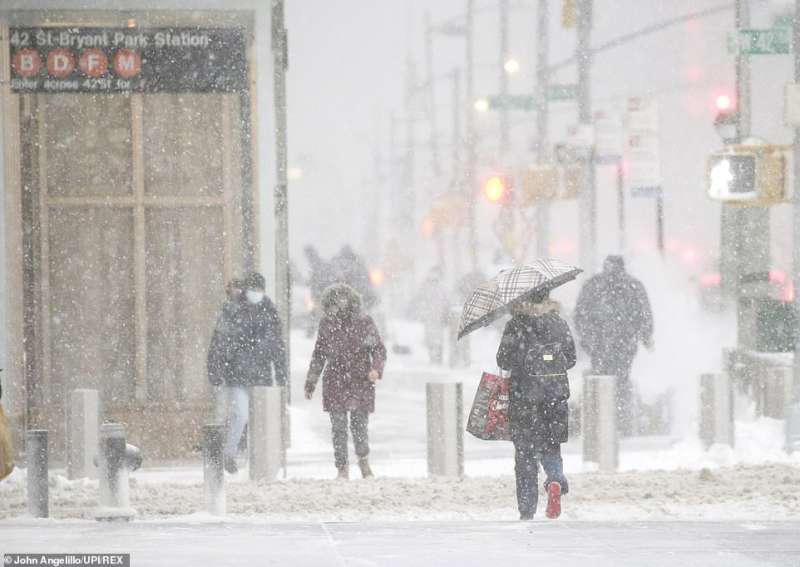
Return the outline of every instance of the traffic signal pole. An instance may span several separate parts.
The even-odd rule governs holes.
[[[536,149],[537,153],[537,160],[540,164],[547,163],[549,159],[549,138],[548,134],[549,114],[548,90],[549,82],[548,62],[549,58],[549,0],[538,0],[537,17],[537,28],[536,55],[537,59],[535,100],[537,101]],[[536,207],[535,217],[536,247],[538,257],[548,257],[549,221],[549,203],[543,199]]]
[[[751,299],[742,297],[741,277],[749,273],[767,273],[770,267],[770,220],[768,207],[734,207],[722,205],[720,259],[723,290],[735,299],[737,313],[737,345],[741,348],[755,348],[755,319],[757,307]],[[751,134],[751,109],[752,105],[750,60],[747,54],[738,51],[735,59],[736,85],[735,103],[737,112],[736,141],[742,144]],[[750,9],[749,0],[735,0],[735,32],[750,27]]]
[[[582,185],[579,197],[580,265],[588,275],[594,274],[596,265],[595,250],[597,216],[595,194],[594,149],[585,158],[583,166]],[[579,123],[581,127],[592,128],[591,77],[591,69],[593,57],[591,47],[591,33],[593,18],[593,0],[579,0],[578,27],[578,42],[576,56],[578,67],[578,95]]]

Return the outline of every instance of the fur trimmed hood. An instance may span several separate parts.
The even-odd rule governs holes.
[[[355,289],[348,285],[343,283],[338,283],[330,286],[324,290],[321,300],[321,304],[324,314],[329,317],[335,317],[354,318],[361,314],[362,310],[362,300],[360,295]]]

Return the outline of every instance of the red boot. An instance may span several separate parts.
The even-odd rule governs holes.
[[[555,519],[559,517],[561,513],[561,487],[560,483],[554,481],[549,484],[547,492],[548,492],[548,500],[546,510],[546,516],[551,519]]]

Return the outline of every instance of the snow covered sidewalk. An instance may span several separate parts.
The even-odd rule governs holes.
[[[420,520],[512,520],[517,518],[514,480],[512,476],[466,478],[462,480],[415,478],[380,478],[369,481],[358,480],[344,481],[309,479],[294,479],[269,483],[253,483],[240,478],[227,483],[227,507],[230,521],[248,520],[274,522],[297,521],[346,522]],[[785,464],[739,466],[697,470],[635,471],[610,474],[591,472],[570,475],[571,491],[564,499],[564,520],[722,520],[800,520],[800,467]],[[189,475],[190,469],[177,469],[171,479],[166,472],[131,480],[131,502],[143,520],[163,519],[182,520],[203,518],[204,494],[201,482]],[[90,519],[97,502],[97,481],[68,481],[60,475],[51,475],[51,517],[58,519]],[[20,520],[26,513],[24,471],[18,471],[0,485],[0,530]]]
[[[696,567],[796,567],[800,553],[799,524],[779,522],[749,523],[673,522],[534,522],[404,522],[358,524],[336,523],[261,524],[243,523],[138,522],[130,525],[103,525],[92,522],[53,523],[35,522],[13,526],[1,525],[0,552],[31,553],[129,553],[132,567],[219,565],[290,565],[294,567],[391,567],[456,565],[463,567],[538,565],[613,567],[653,567],[689,565]]]

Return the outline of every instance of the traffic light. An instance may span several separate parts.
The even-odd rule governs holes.
[[[708,196],[713,199],[733,204],[752,206],[763,206],[783,202],[785,194],[785,178],[786,162],[782,150],[774,146],[766,145],[762,146],[731,146],[727,150],[711,155],[708,164]]]
[[[716,95],[715,104],[717,111],[714,122],[714,126],[718,134],[722,139],[725,144],[729,144],[738,143],[740,117],[735,107],[733,99],[731,96],[725,93]]]
[[[508,177],[501,175],[494,175],[489,178],[484,185],[483,189],[484,195],[489,202],[495,204],[505,204],[509,202],[511,194],[511,185],[510,180]]]

